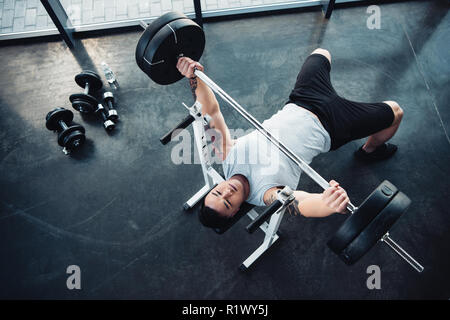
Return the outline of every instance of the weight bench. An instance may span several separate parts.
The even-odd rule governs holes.
[[[293,194],[290,199],[292,191],[287,187],[279,195],[279,199],[270,206],[260,215],[254,210],[255,206],[246,202],[241,205],[240,209],[233,217],[229,219],[229,223],[220,228],[211,228],[218,234],[223,234],[246,215],[251,219],[251,223],[247,226],[246,230],[251,234],[259,228],[264,232],[265,236],[262,243],[240,266],[240,270],[245,270],[275,243],[279,238],[278,229],[287,206],[293,199]],[[225,180],[212,166],[209,155],[205,129],[208,125],[209,121],[208,115],[202,116],[200,103],[196,102],[191,108],[183,104],[189,111],[189,116],[182,121],[160,139],[161,143],[165,145],[191,124],[193,127],[195,144],[200,161],[205,182],[205,185],[192,197],[183,205],[183,210],[190,210],[198,203],[202,202],[206,196],[216,185]],[[270,220],[266,222],[270,215]]]

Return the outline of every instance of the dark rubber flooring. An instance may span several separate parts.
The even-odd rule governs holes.
[[[354,266],[348,267],[326,247],[326,242],[345,219],[338,214],[321,220],[287,216],[281,224],[282,239],[245,274],[237,267],[262,241],[262,233],[247,234],[244,228],[250,219],[244,218],[224,235],[218,235],[200,225],[194,213],[183,213],[182,204],[203,186],[201,166],[192,164],[174,165],[171,160],[173,145],[161,146],[159,138],[187,114],[180,102],[191,103],[192,99],[186,80],[164,87],[153,84],[135,63],[134,51],[141,32],[136,30],[81,39],[78,48],[72,51],[59,41],[2,45],[0,52],[0,298],[75,299],[437,299],[450,299],[450,212],[448,208],[450,167],[449,57],[450,29],[447,1],[412,1],[381,4],[381,29],[368,30],[366,21],[369,16],[364,5],[336,9],[328,23],[319,10],[210,22],[205,23],[207,43],[202,60],[207,74],[261,121],[269,117],[285,103],[303,61],[317,47],[328,48],[333,58],[331,76],[334,87],[345,98],[360,101],[396,100],[405,111],[404,120],[392,142],[400,146],[397,154],[389,160],[374,164],[362,164],[354,160],[352,154],[364,141],[351,142],[337,151],[320,155],[311,164],[324,178],[337,180],[346,188],[353,203],[358,204],[384,179],[388,179],[412,199],[413,204],[392,229],[390,235],[425,267],[424,273],[418,273],[380,242]],[[82,90],[74,83],[74,76],[83,69],[98,71],[105,60],[116,74],[121,88],[116,94],[120,123],[113,135],[106,134],[100,122],[75,112],[75,121],[85,126],[88,141],[79,153],[66,157],[56,142],[56,135],[45,128],[45,115],[53,108],[62,106],[72,110],[68,97]],[[81,290],[68,290],[66,269],[70,264],[81,267]],[[381,267],[381,290],[369,290],[366,284],[370,264]],[[249,128],[244,120],[223,103],[221,107],[230,128]],[[303,174],[298,188],[319,193],[319,187]]]

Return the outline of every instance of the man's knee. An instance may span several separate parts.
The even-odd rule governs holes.
[[[403,110],[397,102],[393,101],[384,101],[384,103],[388,104],[392,109],[394,113],[394,118],[393,125],[396,125],[400,123],[403,117],[404,112]]]
[[[329,51],[325,49],[319,48],[317,49],[316,49],[310,54],[320,54],[324,56],[329,60],[329,61],[331,65],[331,55]]]

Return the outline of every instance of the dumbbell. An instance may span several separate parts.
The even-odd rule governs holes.
[[[72,121],[74,116],[72,111],[60,107],[55,109],[47,114],[46,119],[46,126],[49,130],[58,132],[58,144],[63,147],[64,147],[63,152],[67,153],[71,151],[80,147],[85,141],[85,130],[83,126],[76,124],[72,126]]]
[[[72,94],[69,99],[74,109],[82,113],[92,113],[96,111],[98,102],[96,98],[91,95],[90,92],[98,90],[102,88],[103,84],[99,75],[94,72],[86,70],[75,76],[75,82],[82,88],[84,88],[84,93]]]
[[[115,123],[111,120],[108,118],[108,114],[102,104],[98,104],[98,107],[95,113],[100,115],[103,120],[104,129],[110,132],[110,131],[114,130],[115,126]]]
[[[119,117],[117,112],[114,107],[114,96],[112,92],[105,92],[103,96],[104,100],[107,105],[108,109],[108,119],[112,120],[113,121],[117,121]]]

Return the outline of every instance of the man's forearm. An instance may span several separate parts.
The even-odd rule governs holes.
[[[230,133],[220,110],[218,102],[212,90],[200,79],[197,77],[189,80],[192,92],[195,100],[201,103],[202,107],[202,115],[207,114],[211,117],[211,121],[209,123],[210,129],[214,130],[212,143],[217,155],[223,159],[228,155],[228,151],[233,145]]]
[[[289,214],[294,215],[302,215],[306,217],[325,217],[330,215],[335,212],[332,208],[328,207],[322,199],[322,195],[309,193],[302,191],[294,191],[295,199],[286,209]],[[272,192],[270,196],[269,204],[276,200],[276,193]]]
[[[313,194],[298,190],[294,192],[294,201],[289,204],[286,210],[292,215],[302,215],[306,217],[325,217],[337,212],[342,213],[346,213],[346,207],[349,202],[348,197],[344,189],[340,187],[336,181],[332,180],[330,182],[330,187],[325,190],[322,194]],[[274,202],[277,198],[277,193],[282,187],[273,187],[265,192],[263,202],[268,206]]]
[[[197,77],[189,80],[191,91],[195,100],[199,102],[202,106],[202,114],[208,113],[211,116],[219,111],[219,105],[217,100],[213,92],[202,80]]]
[[[333,209],[327,206],[322,199],[322,194],[308,194],[302,201],[298,202],[298,209],[303,216],[308,217],[326,217],[336,212]]]

